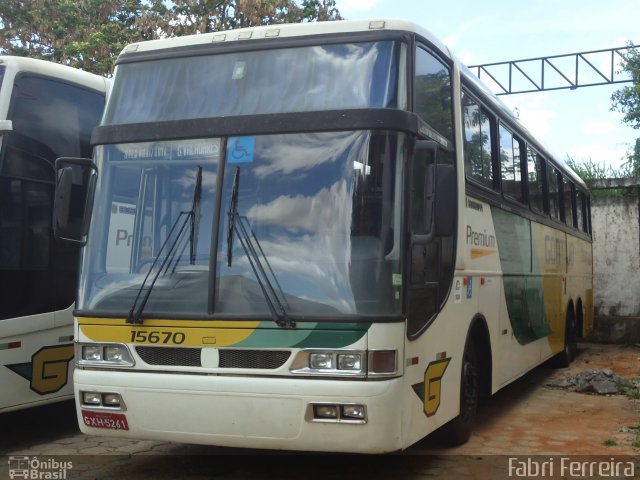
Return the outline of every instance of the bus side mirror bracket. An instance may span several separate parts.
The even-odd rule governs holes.
[[[90,216],[92,208],[94,191],[98,173],[96,165],[90,159],[80,158],[63,157],[56,160],[55,164],[56,176],[53,211],[53,233],[55,238],[66,243],[80,247],[86,245]]]

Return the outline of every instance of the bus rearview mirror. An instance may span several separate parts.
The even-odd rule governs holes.
[[[53,211],[53,232],[56,239],[73,245],[82,246],[86,243],[90,216],[93,200],[93,194],[97,177],[97,169],[94,163],[89,159],[64,157],[56,160],[56,181]]]
[[[10,120],[0,120],[0,136],[2,136],[12,131],[13,131],[12,121]]]

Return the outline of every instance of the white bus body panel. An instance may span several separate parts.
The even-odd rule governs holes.
[[[78,420],[82,433],[145,439],[236,447],[313,451],[388,452],[402,448],[400,421],[402,407],[397,401],[402,394],[403,379],[368,381],[232,376],[156,374],[128,372],[90,371],[78,369],[74,373],[75,391],[96,391],[120,393],[125,403],[129,431],[87,427],[82,416],[83,407],[78,407]],[[305,419],[307,406],[311,403],[354,403],[366,405],[368,420],[367,424],[329,423],[312,422]],[[171,411],[180,411],[179,415],[170,415]]]

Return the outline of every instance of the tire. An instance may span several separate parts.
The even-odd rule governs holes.
[[[575,358],[577,350],[577,327],[574,313],[571,307],[568,311],[565,326],[564,347],[562,351],[556,356],[554,364],[557,368],[567,368]]]
[[[461,376],[460,405],[460,412],[458,416],[442,427],[442,438],[448,445],[455,446],[462,445],[468,441],[474,426],[478,407],[480,388],[476,348],[473,341],[468,341],[464,352]]]

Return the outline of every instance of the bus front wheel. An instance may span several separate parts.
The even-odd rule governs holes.
[[[444,441],[451,446],[461,445],[465,443],[469,440],[475,421],[478,405],[480,387],[478,370],[478,366],[476,348],[473,341],[468,341],[464,352],[461,376],[460,405],[460,410],[459,415],[444,426],[442,432]]]

